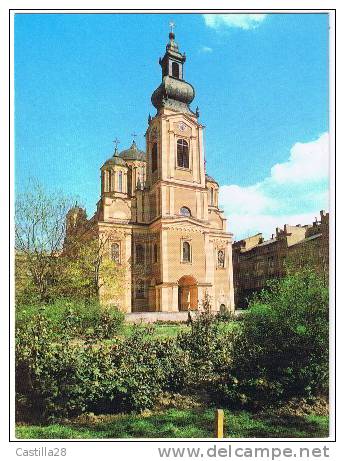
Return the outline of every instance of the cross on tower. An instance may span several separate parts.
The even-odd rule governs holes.
[[[117,139],[119,138],[115,138],[112,142],[115,144],[116,150],[118,148],[118,144],[121,142]]]
[[[135,138],[138,136],[135,132],[130,135],[133,137],[133,141],[135,141]]]
[[[174,32],[175,23],[173,21],[169,22],[169,24],[171,33],[175,33]]]

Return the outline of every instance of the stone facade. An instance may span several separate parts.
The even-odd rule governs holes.
[[[312,225],[296,226],[284,225],[284,229],[276,228],[276,233],[267,242],[260,233],[233,243],[233,259],[235,302],[237,308],[246,307],[248,298],[263,288],[268,280],[284,276],[289,265],[293,267],[302,267],[307,264],[328,278],[329,254],[329,214],[322,211],[320,221],[316,218]]]
[[[188,107],[194,98],[194,88],[183,79],[186,56],[179,53],[174,34],[170,33],[165,55],[160,61],[162,69],[162,82],[154,92],[151,99],[158,112],[154,117],[149,116],[146,134],[146,152],[139,150],[134,140],[129,149],[119,152],[116,147],[113,155],[101,168],[101,197],[97,205],[97,212],[89,222],[97,232],[100,238],[106,238],[109,256],[125,267],[126,275],[122,299],[117,303],[127,312],[177,312],[197,309],[207,292],[214,310],[225,309],[234,310],[233,274],[232,269],[232,235],[226,231],[226,220],[218,205],[218,183],[205,172],[203,137],[204,126],[198,120],[198,109],[194,112]],[[70,218],[81,213],[74,209]],[[73,232],[73,220],[68,232]]]

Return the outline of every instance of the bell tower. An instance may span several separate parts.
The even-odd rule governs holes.
[[[186,61],[186,55],[181,53],[175,39],[175,34],[172,29],[169,34],[169,39],[163,58],[158,59],[162,70],[162,82],[152,94],[151,101],[157,112],[153,118],[149,117],[146,135],[147,151],[147,185],[151,195],[155,195],[155,201],[159,206],[157,216],[181,216],[181,210],[189,209],[191,217],[202,220],[207,220],[207,192],[205,188],[205,176],[203,138],[203,127],[198,120],[199,115],[198,108],[195,112],[189,107],[196,95],[193,86],[184,79],[184,65]]]
[[[166,47],[166,52],[163,58],[158,59],[162,69],[162,78],[169,76],[176,79],[183,80],[183,65],[186,59],[185,54],[179,53],[178,46],[174,41],[175,37],[173,30],[175,25],[172,21],[170,24],[171,30],[169,34],[169,42]]]

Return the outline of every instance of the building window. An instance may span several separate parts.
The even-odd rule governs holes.
[[[120,263],[120,245],[117,243],[113,243],[111,246],[111,258],[114,262],[119,263]]]
[[[137,282],[136,289],[136,298],[143,299],[145,296],[145,286],[144,281],[140,280]]]
[[[173,77],[178,79],[179,77],[179,67],[178,63],[174,62],[172,62],[172,75]]]
[[[110,170],[106,170],[105,173],[105,191],[107,192],[111,191],[111,184],[112,172]]]
[[[225,251],[223,250],[219,250],[218,253],[218,267],[220,268],[224,268],[225,266]]]
[[[152,147],[152,152],[151,156],[152,160],[152,172],[155,172],[157,170],[158,158],[158,150],[157,143],[154,143]]]
[[[153,251],[154,263],[157,263],[158,261],[158,248],[157,244],[154,244]]]
[[[191,212],[189,208],[184,206],[184,208],[183,206],[180,210],[180,214],[183,216],[186,216],[187,217],[191,216]]]
[[[220,306],[219,310],[221,314],[224,314],[227,310],[225,304],[220,304]]]
[[[189,242],[185,241],[184,240],[182,247],[182,261],[185,262],[191,262],[191,247]]]
[[[149,195],[150,219],[154,219],[156,217],[157,213],[157,204],[156,193],[154,192]]]
[[[183,139],[178,139],[177,142],[177,163],[178,167],[185,168],[189,168],[189,149],[187,141]]]
[[[123,173],[120,171],[118,175],[118,191],[121,192],[122,192],[122,185]]]
[[[115,172],[113,171],[109,171],[110,183],[110,191],[115,191]]]
[[[139,264],[144,262],[144,248],[141,244],[137,244],[139,245],[136,245],[136,263]]]

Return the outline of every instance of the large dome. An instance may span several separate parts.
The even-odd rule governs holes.
[[[132,144],[129,149],[124,150],[120,153],[120,157],[124,160],[133,160],[146,161],[146,153],[138,149],[137,145],[136,144],[133,140]]]

